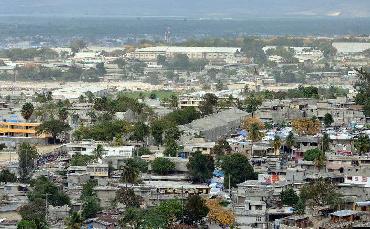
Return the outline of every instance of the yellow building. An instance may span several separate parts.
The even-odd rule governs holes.
[[[36,128],[41,124],[39,123],[30,123],[12,122],[0,122],[0,136],[13,137],[39,137],[43,138],[45,137],[44,135],[40,135],[40,136],[36,134]]]

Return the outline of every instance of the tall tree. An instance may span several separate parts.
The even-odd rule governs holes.
[[[241,154],[235,153],[237,154],[233,154],[226,156],[224,156],[221,165],[222,170],[225,172],[224,186],[228,188],[229,182],[229,178],[231,187],[236,187],[236,185],[243,182],[247,180],[254,179],[256,178],[256,175],[254,171],[252,166],[250,164],[247,157]]]
[[[19,171],[20,181],[24,182],[29,181],[30,178],[34,169],[35,169],[35,160],[39,157],[36,147],[29,145],[31,144],[26,143],[22,143],[19,147],[17,151],[18,155],[19,167]]]
[[[254,117],[254,113],[257,111],[258,107],[262,104],[262,100],[254,95],[254,93],[246,98],[244,102],[245,106],[245,110],[253,115],[251,116]]]
[[[200,152],[198,151],[194,153],[193,153],[188,162],[187,167],[188,168],[190,177],[193,182],[199,183],[203,183],[210,179],[212,176],[215,167],[213,157],[209,155],[204,155]]]
[[[297,194],[294,190],[293,188],[289,188],[285,190],[283,190],[280,194],[280,198],[281,202],[285,205],[291,206],[295,206],[299,200],[299,196]]]
[[[184,221],[186,224],[193,225],[197,225],[197,223],[201,221],[204,217],[206,217],[209,211],[208,207],[206,206],[206,202],[203,198],[198,195],[191,195],[187,200],[185,207]]]
[[[368,135],[366,134],[362,134],[356,138],[354,142],[354,146],[359,154],[361,155],[362,154],[368,153],[370,150],[370,139]]]
[[[285,144],[287,148],[291,151],[292,151],[292,148],[295,144],[295,139],[294,135],[292,131],[291,130],[285,140]]]
[[[130,188],[125,188],[127,187],[119,189],[116,193],[115,202],[124,204],[126,208],[139,208],[143,200],[141,196],[135,194],[134,190]]]
[[[215,109],[218,102],[218,100],[217,96],[211,93],[208,93],[203,96],[203,100],[200,104],[199,108],[203,116],[209,115],[215,112]]]
[[[370,73],[366,71],[363,69],[358,69],[358,75],[357,73],[358,79],[356,86],[357,93],[355,99],[356,104],[363,105],[364,114],[367,116],[370,116]]]
[[[326,113],[323,119],[324,124],[326,127],[330,127],[334,121],[334,120],[331,114],[330,113]]]
[[[129,159],[125,161],[125,165],[123,167],[122,165],[122,170],[121,181],[127,183],[135,184],[139,182],[140,180],[140,170],[139,166],[135,163],[134,159]]]
[[[54,119],[51,119],[51,120],[43,122],[41,125],[37,127],[37,133],[40,134],[49,134],[52,136],[53,140],[54,144],[55,143],[58,135],[66,132],[70,130],[71,129],[70,126],[62,121]]]
[[[98,144],[95,150],[93,151],[94,157],[96,160],[104,158],[103,157],[105,152],[104,149],[103,145],[99,144]]]
[[[153,172],[160,175],[165,175],[170,173],[174,171],[175,169],[175,163],[170,160],[167,158],[157,157],[159,158],[154,159],[151,164]]]
[[[23,117],[26,121],[28,121],[32,115],[34,111],[34,107],[32,103],[25,103],[22,107],[21,113]]]
[[[275,155],[278,155],[278,153],[282,145],[282,143],[281,138],[277,135],[275,135],[274,140],[273,139],[272,143],[275,153]]]
[[[175,140],[171,139],[166,140],[165,149],[163,153],[166,156],[173,157],[177,157],[179,149],[179,147]]]

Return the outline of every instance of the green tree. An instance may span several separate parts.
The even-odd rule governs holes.
[[[217,105],[218,101],[218,97],[215,95],[211,93],[208,93],[203,96],[203,100],[200,104],[199,108],[203,116],[209,115],[215,112],[215,109]]]
[[[103,145],[99,144],[98,144],[96,148],[93,152],[94,157],[97,161],[97,159],[102,159],[105,153]]]
[[[158,55],[157,58],[157,64],[160,65],[164,65],[162,66],[166,65],[166,56],[162,55]]]
[[[152,170],[155,173],[161,175],[165,175],[170,173],[174,171],[175,169],[175,163],[170,160],[171,159],[159,157],[155,159],[154,159],[151,164]]]
[[[133,159],[129,159],[125,161],[125,165],[122,166],[122,170],[121,181],[125,183],[128,183],[135,184],[139,182],[140,182],[140,170],[137,166]]]
[[[303,201],[300,197],[298,201],[295,205],[294,208],[294,213],[299,215],[303,215],[305,212],[305,206],[306,208],[305,204],[304,199]]]
[[[191,195],[187,200],[185,207],[184,222],[190,225],[197,225],[203,218],[207,216],[209,210],[205,203],[205,200],[198,195]]]
[[[38,229],[36,223],[34,221],[22,220],[17,224],[17,229]]]
[[[119,189],[116,193],[115,202],[124,204],[126,208],[139,208],[143,200],[141,196],[135,194],[134,190],[133,189],[124,187],[124,188]]]
[[[51,120],[43,122],[40,126],[37,127],[37,133],[40,134],[49,134],[52,136],[54,144],[56,142],[57,136],[70,130],[71,129],[70,126],[62,121],[54,119]]]
[[[254,93],[246,98],[244,102],[245,110],[253,115],[251,116],[254,117],[254,113],[257,111],[258,107],[262,104],[262,100],[254,95]]]
[[[13,173],[12,173],[7,169],[3,169],[2,171],[1,169],[0,176],[0,182],[5,182],[3,183],[12,182],[16,182],[17,180],[17,176]]]
[[[137,149],[135,153],[135,156],[140,157],[144,155],[148,155],[152,154],[152,153],[149,148],[145,147],[141,147]]]
[[[68,116],[68,110],[64,107],[63,107],[59,109],[58,112],[58,119],[63,122],[65,122],[67,120]]]
[[[34,169],[35,169],[35,160],[39,157],[36,147],[29,145],[31,144],[26,143],[22,143],[19,147],[17,151],[18,155],[19,166],[19,170],[18,172],[20,177],[20,181],[23,182],[29,181],[30,178]]]
[[[325,156],[325,155],[322,151],[317,148],[313,149],[311,149],[306,151],[305,153],[304,151],[304,160],[309,161],[314,161],[318,158],[323,155]]]
[[[89,197],[94,196],[96,196],[96,191],[95,193],[94,188],[98,185],[98,181],[94,179],[89,179],[84,185],[83,183],[82,192],[81,190],[80,200],[83,201]]]
[[[31,181],[31,183],[32,191],[28,192],[28,197],[31,202],[36,200],[39,199],[45,199],[47,194],[48,196],[48,203],[53,206],[60,206],[69,205],[70,203],[70,199],[68,195],[62,191],[60,191],[58,187],[46,177],[45,176],[41,176],[36,179]]]
[[[103,62],[99,63],[97,63],[96,66],[96,73],[100,76],[104,76],[107,72],[105,66]]]
[[[360,154],[368,153],[370,150],[370,139],[368,135],[366,134],[361,134],[354,142],[354,146],[359,154],[362,155]]]
[[[285,144],[290,151],[292,151],[292,148],[295,144],[295,138],[293,132],[290,131],[288,135],[285,140]]]
[[[299,201],[299,197],[296,192],[295,192],[293,188],[289,188],[285,190],[283,190],[280,194],[280,198],[281,202],[285,205],[291,206],[295,206],[298,202]]]
[[[227,139],[219,139],[216,144],[213,148],[212,151],[214,155],[219,158],[220,157],[226,154],[229,154],[232,150],[231,146],[230,145],[226,140]]]
[[[134,131],[131,137],[133,139],[131,140],[139,141],[143,142],[145,138],[145,137],[149,135],[150,131],[149,127],[144,123],[142,122],[136,122],[134,126]]]
[[[94,160],[94,156],[86,155],[82,155],[82,154],[78,152],[79,153],[74,154],[71,159],[69,164],[71,165],[69,166],[86,166],[88,164],[93,162]]]
[[[330,149],[331,140],[329,135],[326,133],[324,133],[322,139],[322,149],[324,153],[329,151]]]
[[[274,140],[273,139],[272,143],[275,153],[275,155],[278,155],[278,153],[282,145],[282,143],[281,138],[277,135],[275,135]]]
[[[47,229],[48,227],[45,217],[46,210],[45,205],[45,201],[42,199],[34,199],[36,200],[30,202],[27,204],[22,206],[19,210],[19,214],[21,215],[23,223],[19,226],[25,225],[29,225],[33,226],[36,225],[36,227],[34,228],[41,229]]]
[[[370,73],[366,71],[363,69],[358,69],[358,75],[357,73],[358,79],[356,86],[357,93],[355,99],[356,104],[361,105],[363,105],[364,114],[367,116],[370,116]]]
[[[327,127],[331,126],[334,121],[334,120],[331,114],[330,113],[326,113],[323,119],[324,125]]]
[[[311,206],[322,206],[329,205],[334,208],[338,208],[342,202],[341,195],[337,192],[337,188],[335,184],[322,178],[319,178],[319,179],[312,182],[303,186],[300,191],[300,196],[303,201]]]
[[[153,137],[156,144],[159,145],[163,144],[163,135],[165,130],[165,126],[163,121],[161,120],[157,120],[153,122],[150,128],[151,129],[151,133]]]
[[[215,167],[213,158],[209,155],[204,155],[200,152],[198,151],[194,153],[193,153],[188,162],[187,167],[189,171],[189,175],[192,181],[196,183],[204,183],[208,181],[212,176]]]
[[[230,183],[231,187],[236,187],[236,185],[243,182],[247,180],[254,179],[256,178],[256,174],[253,169],[253,168],[250,164],[247,157],[241,154],[235,153],[237,154],[233,154],[226,156],[225,155],[222,159],[221,167],[222,169],[225,173],[224,186],[228,188],[229,182],[229,177],[230,179]]]
[[[179,147],[175,140],[171,139],[167,139],[169,140],[166,140],[165,149],[163,153],[166,156],[173,157],[177,157],[179,149]]]
[[[130,228],[134,229],[141,228],[141,226],[143,222],[144,216],[144,211],[138,208],[126,208],[126,209],[119,221],[119,226],[120,224],[121,228]]]
[[[32,115],[34,111],[34,107],[32,103],[26,103],[22,106],[21,113],[22,115],[25,120],[28,121]]]
[[[100,202],[100,200],[95,196],[88,196],[90,197],[86,197],[82,205],[82,209],[81,216],[85,219],[91,218],[95,217],[98,212],[101,211]]]
[[[82,225],[83,221],[83,220],[80,213],[75,211],[66,219],[66,223],[67,229],[80,229]]]
[[[70,44],[70,47],[73,54],[77,53],[81,50],[87,47],[87,43],[84,41],[80,39],[75,39],[77,40],[73,40]]]

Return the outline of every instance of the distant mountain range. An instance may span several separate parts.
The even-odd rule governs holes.
[[[339,17],[343,18],[348,17],[370,17],[370,0],[0,0],[0,16],[7,16],[11,15],[24,16],[60,16],[83,17],[89,16],[118,17],[174,17],[207,18],[234,18],[265,17],[269,18],[282,17]]]

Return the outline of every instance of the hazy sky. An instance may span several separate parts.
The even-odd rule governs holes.
[[[370,17],[370,0],[0,0],[0,15],[28,15],[77,16],[130,16],[134,17],[153,16],[207,17],[288,17],[295,16],[316,17],[320,16],[339,17]]]

